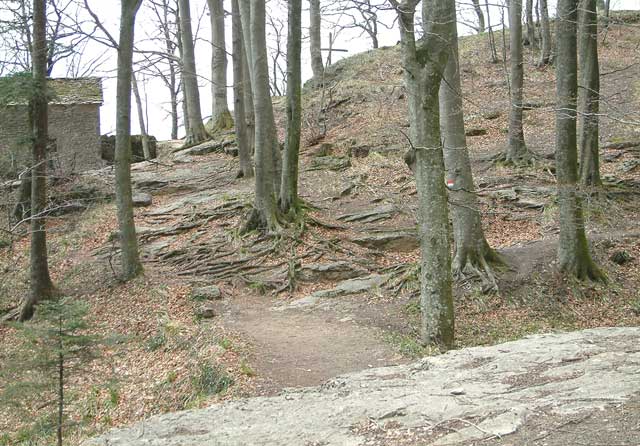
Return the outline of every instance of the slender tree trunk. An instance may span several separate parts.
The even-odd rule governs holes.
[[[256,180],[254,208],[242,230],[246,232],[254,229],[264,229],[269,232],[279,231],[280,225],[280,217],[277,203],[274,179],[278,179],[274,161],[274,118],[269,86],[269,73],[265,26],[266,22],[265,3],[260,0],[250,0],[245,8],[241,8],[241,16],[245,24],[247,9],[249,9],[249,26],[242,29],[249,29],[251,54],[250,60],[253,91],[254,96],[255,128],[255,176]]]
[[[310,45],[311,61],[312,71],[317,86],[322,82],[324,70],[324,67],[321,50],[321,17],[320,0],[309,0],[310,6]]]
[[[141,136],[141,141],[143,149],[143,153],[146,160],[151,160],[151,155],[149,145],[149,139],[148,134],[146,128],[144,114],[140,92],[138,86],[137,80],[135,75],[132,71],[132,88],[136,104],[137,111]]]
[[[13,215],[16,221],[19,222],[27,218],[31,215],[31,191],[32,187],[31,176],[31,170],[29,169],[20,175],[20,185],[18,189],[16,203],[13,210]],[[30,117],[28,125],[31,126],[33,121]]]
[[[227,130],[233,127],[233,119],[228,107],[227,88],[227,61],[225,31],[225,14],[223,4],[223,0],[207,0],[210,14],[212,33],[212,95],[213,101],[212,106],[211,131]]]
[[[540,0],[541,20],[541,33],[542,37],[541,42],[541,50],[540,59],[538,63],[539,67],[545,66],[551,62],[551,52],[552,43],[548,7],[548,0]]]
[[[535,25],[533,18],[533,0],[526,0],[525,17],[526,15],[526,41],[528,45],[532,48],[536,48],[537,46],[536,38]]]
[[[143,0],[121,0],[121,17],[118,56],[117,93],[116,103],[117,101],[115,164],[117,213],[121,246],[123,280],[128,280],[142,273],[142,264],[140,263],[133,209],[131,175],[130,165],[132,156],[130,135],[132,68],[135,22],[136,14]]]
[[[585,231],[582,204],[577,187],[578,174],[577,163],[576,118],[577,86],[577,0],[559,0],[557,16],[557,82],[556,141],[556,172],[558,187],[558,196],[560,220],[560,233],[558,253],[559,269],[566,274],[575,276],[579,279],[604,280],[604,276],[592,260]]]
[[[194,43],[191,23],[190,4],[190,0],[179,0],[180,30],[180,39],[182,44],[183,58],[183,67],[182,76],[189,122],[189,127],[185,144],[189,145],[204,141],[208,138],[202,118],[194,50]]]
[[[508,142],[508,147],[506,156],[507,162],[518,165],[528,163],[531,158],[531,154],[527,148],[525,142],[523,128],[523,55],[522,32],[522,23],[521,19],[522,11],[522,0],[510,0],[509,5],[510,49],[511,84],[510,89],[510,112]]]
[[[421,306],[422,310],[421,331],[422,342],[426,344],[438,343],[448,348],[453,347],[454,333],[454,318],[452,292],[450,244],[447,198],[445,186],[443,152],[440,138],[438,92],[443,73],[450,51],[444,36],[449,22],[455,22],[455,5],[453,0],[424,0],[423,5],[423,21],[425,28],[425,36],[417,47],[414,30],[414,17],[417,0],[405,0],[401,2],[393,2],[399,17],[405,78],[409,99],[409,115],[411,123],[411,138],[415,156],[415,171],[418,194],[418,216],[421,245]]]
[[[473,6],[478,20],[478,24],[477,29],[478,34],[484,33],[486,29],[485,24],[485,19],[479,0],[472,0]]]
[[[172,85],[170,93],[171,120],[171,140],[178,140],[178,100],[177,93],[175,89],[176,87],[175,76],[175,72],[170,73],[172,81]]]
[[[581,87],[578,92],[579,127],[580,135],[579,143],[580,151],[580,184],[587,186],[598,186],[602,184],[600,176],[599,159],[599,96],[600,92],[598,52],[598,20],[595,0],[584,0],[580,1],[579,26],[580,41],[579,50],[579,70]]]
[[[250,69],[247,56],[246,48],[243,45],[243,70],[242,75],[244,90],[244,102],[245,116],[247,127],[248,141],[251,157],[255,152],[255,118],[252,83],[250,73]]]
[[[286,112],[287,122],[285,148],[282,173],[282,179],[280,193],[280,209],[285,214],[298,212],[298,183],[299,155],[301,131],[301,85],[302,81],[301,74],[301,16],[302,4],[301,0],[289,0],[287,51],[287,103]]]
[[[451,21],[445,38],[450,47],[450,54],[439,91],[439,108],[441,133],[444,146],[444,159],[451,206],[455,254],[452,267],[454,275],[458,277],[468,274],[478,276],[483,282],[483,290],[497,289],[497,285],[489,263],[501,263],[497,253],[491,249],[484,235],[478,201],[474,189],[473,177],[465,133],[461,84],[458,55],[458,39],[456,23]]]
[[[495,35],[491,23],[491,18],[490,11],[489,0],[485,0],[486,13],[486,17],[488,33],[488,39],[490,54],[490,59],[491,63],[498,63],[499,59],[498,58],[496,46],[495,41]]]
[[[19,320],[24,321],[30,319],[33,315],[35,306],[39,301],[50,298],[54,292],[54,287],[50,277],[48,264],[45,211],[47,200],[46,182],[47,170],[48,116],[48,106],[46,76],[47,65],[46,18],[46,0],[33,0],[33,51],[32,58],[34,86],[33,95],[30,102],[33,134],[31,182],[31,233],[30,256],[30,293],[24,301],[20,311]]]
[[[245,90],[246,86],[245,81],[249,78],[244,74],[246,62],[243,40],[243,31],[240,16],[240,12],[238,4],[238,0],[232,0],[232,44],[233,48],[232,53],[234,88],[234,104],[235,126],[236,139],[238,147],[240,164],[240,170],[238,176],[247,178],[253,176],[252,155],[252,147],[250,146],[249,131],[253,132],[253,128],[249,129],[247,123],[245,105]]]

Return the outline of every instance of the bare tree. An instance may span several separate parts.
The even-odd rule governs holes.
[[[92,54],[83,50],[91,39],[95,28],[87,30],[85,25],[90,22],[90,18],[86,16],[81,0],[47,0],[46,33],[47,42],[46,63],[46,76],[51,76],[55,67],[60,66],[62,61],[66,65],[65,74],[69,75],[88,76],[107,60],[105,54]],[[0,66],[4,66],[4,71],[12,73],[30,71],[32,60],[31,56],[33,40],[31,25],[34,11],[29,0],[0,0],[0,10],[3,14],[0,23]]]
[[[286,114],[287,120],[286,135],[279,203],[281,211],[285,214],[297,214],[299,206],[298,191],[299,152],[300,148],[302,107],[301,102],[301,86],[302,82],[301,69],[301,27],[301,11],[302,7],[301,0],[289,0],[288,21],[287,70],[287,98]]]
[[[581,184],[588,186],[601,186],[599,159],[599,122],[600,74],[598,58],[598,19],[595,0],[580,0],[579,23],[579,63],[580,85],[578,92],[579,129],[580,167],[579,175]]]
[[[532,48],[536,48],[537,46],[536,34],[535,23],[533,19],[533,0],[526,0],[525,7],[526,33],[524,43]]]
[[[381,17],[381,13],[390,9],[386,0],[334,0],[330,8],[324,12],[323,17],[327,18],[334,17],[337,19],[333,26],[343,29],[354,29],[362,31],[360,36],[365,35],[370,39],[373,48],[379,48],[379,28],[392,29],[392,24],[387,24]]]
[[[121,0],[120,33],[118,43],[118,66],[116,108],[116,142],[115,155],[116,201],[121,246],[122,268],[122,276],[125,281],[142,273],[143,268],[140,259],[133,211],[131,173],[131,140],[130,136],[131,118],[131,105],[132,71],[134,43],[134,35],[136,15],[143,0]]]
[[[324,67],[321,50],[321,13],[320,0],[309,0],[310,8],[310,48],[312,72],[317,85],[322,82],[324,70]]]
[[[249,108],[253,109],[253,102],[245,90],[251,88],[249,76],[246,75],[247,66],[243,38],[243,31],[240,15],[239,0],[232,0],[232,44],[233,48],[232,53],[234,88],[234,111],[236,140],[238,147],[240,163],[240,170],[237,177],[253,177],[252,155],[253,149],[250,136],[254,130],[252,125],[248,125],[248,119],[253,116],[246,113]]]
[[[243,24],[243,29],[249,29],[249,44],[245,46],[250,48],[251,52],[249,59],[255,116],[255,197],[253,209],[243,228],[243,232],[259,228],[271,232],[280,230],[280,214],[277,204],[277,193],[276,184],[279,185],[279,173],[277,168],[276,153],[275,125],[271,98],[269,90],[269,72],[266,42],[266,14],[264,1],[258,0],[251,0],[247,2],[241,2],[241,16]]]
[[[138,119],[141,135],[141,141],[145,160],[151,160],[151,154],[149,144],[149,137],[147,131],[147,127],[145,123],[145,115],[142,103],[142,100],[136,76],[132,72],[132,89],[134,96],[136,104]]]
[[[19,321],[29,320],[33,315],[35,305],[41,300],[50,298],[55,291],[49,272],[47,251],[45,211],[46,207],[46,192],[48,125],[48,98],[46,81],[47,65],[46,12],[46,0],[33,0],[33,43],[32,47],[33,79],[32,97],[29,104],[33,127],[31,190],[31,233],[30,256],[30,293],[24,301],[19,314]]]
[[[223,0],[207,0],[210,13],[212,38],[212,60],[211,64],[212,78],[212,116],[210,129],[213,131],[230,129],[233,125],[233,119],[229,110],[227,94],[227,58],[225,32],[225,13],[223,5]]]
[[[390,0],[398,14],[401,38],[406,87],[408,91],[409,111],[413,155],[407,158],[413,161],[418,193],[418,215],[421,246],[421,306],[422,310],[421,331],[422,342],[426,344],[438,343],[448,348],[453,347],[454,335],[454,317],[452,291],[450,243],[450,237],[445,184],[443,147],[440,140],[438,91],[450,52],[446,37],[448,23],[456,20],[454,0],[424,0],[422,13],[425,32],[422,41],[416,42],[414,27],[415,9],[419,0]]]
[[[548,7],[548,0],[540,0],[540,8],[541,40],[541,49],[540,58],[538,64],[539,67],[545,66],[551,62],[551,49],[552,43]]]
[[[454,275],[458,277],[469,275],[478,277],[482,280],[485,291],[498,288],[491,269],[491,263],[502,263],[497,254],[489,245],[483,232],[477,197],[474,191],[474,183],[465,132],[458,51],[458,36],[455,22],[448,22],[446,38],[451,51],[444,73],[439,92],[439,107],[441,131],[444,148],[444,158],[451,205],[455,254],[452,267]]]
[[[509,0],[510,72],[510,110],[508,144],[506,156],[506,161],[517,165],[529,163],[532,155],[525,143],[523,127],[523,82],[524,78],[523,61],[522,20],[521,21],[522,9],[522,0]]]
[[[205,129],[202,117],[195,61],[193,32],[192,31],[191,21],[190,0],[179,0],[180,36],[182,51],[182,77],[189,123],[185,145],[196,144],[207,139],[208,135]]]
[[[149,64],[149,70],[156,76],[160,78],[168,90],[170,99],[171,139],[178,139],[178,129],[179,115],[178,110],[180,102],[178,98],[181,90],[181,83],[178,77],[180,69],[180,60],[178,56],[178,44],[179,40],[178,23],[178,9],[176,5],[176,0],[149,0],[149,6],[152,13],[158,34],[157,38],[161,41],[161,46],[164,52],[155,63]]]
[[[486,29],[485,22],[485,18],[479,0],[472,0],[474,10],[476,14],[478,22],[477,29],[477,31],[480,35],[480,33],[484,33]]]
[[[287,37],[285,32],[286,28],[286,22],[279,17],[280,10],[278,13],[267,14],[267,39],[271,45],[268,45],[271,72],[270,83],[271,94],[275,96],[283,96],[286,90],[287,80],[286,60],[287,56],[286,51],[286,47]]]
[[[605,280],[605,276],[592,260],[585,231],[582,205],[577,186],[578,181],[576,127],[577,69],[577,14],[578,0],[559,0],[557,14],[557,77],[556,144],[556,172],[560,221],[560,233],[558,251],[559,269],[566,274],[582,279]]]

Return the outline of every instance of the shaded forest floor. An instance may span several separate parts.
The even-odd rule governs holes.
[[[118,280],[115,204],[106,199],[80,212],[52,219],[49,224],[50,258],[54,280],[64,294],[90,303],[91,333],[124,336],[125,341],[101,348],[101,356],[84,370],[70,374],[70,444],[111,427],[123,425],[158,413],[205,406],[218,400],[273,394],[286,387],[316,385],[340,373],[405,362],[434,352],[420,346],[416,337],[419,312],[416,266],[419,259],[415,230],[416,188],[410,172],[402,161],[407,107],[397,47],[361,54],[336,64],[328,71],[325,95],[307,90],[300,191],[309,208],[305,224],[287,229],[278,239],[237,232],[252,201],[252,180],[236,179],[237,166],[231,135],[188,151],[175,151],[179,142],[162,143],[158,162],[134,165],[134,189],[153,195],[153,205],[135,210],[146,275],[123,285]],[[514,169],[488,161],[505,147],[508,103],[504,65],[489,63],[486,36],[462,39],[461,58],[467,129],[478,135],[468,138],[487,239],[504,257],[509,266],[497,272],[499,291],[484,295],[473,277],[456,285],[457,347],[492,344],[539,332],[640,324],[640,205],[640,147],[602,150],[604,188],[585,197],[587,227],[594,257],[607,273],[609,284],[578,283],[561,277],[555,271],[557,224],[552,154],[554,147],[554,69],[535,69],[530,55],[526,71],[525,134],[529,147],[540,156],[533,167]],[[640,139],[640,26],[637,22],[612,25],[602,47],[603,97],[602,144]],[[50,408],[37,397],[24,399],[20,405],[29,416],[4,404],[0,409],[0,444],[49,444]],[[0,249],[0,311],[14,306],[28,289],[28,237],[19,237]],[[77,196],[80,189],[91,196],[112,190],[112,171],[88,173],[56,188],[57,196]],[[16,329],[0,325],[0,365],[11,363],[21,345]],[[210,288],[207,295],[197,289],[213,285],[219,287],[219,296]],[[317,119],[327,123],[323,137]],[[33,426],[23,420],[41,420]]]

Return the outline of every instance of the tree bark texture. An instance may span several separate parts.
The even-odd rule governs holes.
[[[286,215],[290,212],[297,213],[298,209],[298,184],[299,156],[301,133],[301,116],[302,112],[301,97],[301,86],[302,82],[301,69],[301,51],[302,27],[301,20],[302,0],[289,0],[287,50],[287,54],[286,135],[279,202],[281,211]]]
[[[527,34],[526,39],[527,44],[532,48],[537,48],[537,43],[535,27],[535,23],[533,17],[533,0],[526,0],[525,8],[526,30]]]
[[[246,63],[246,59],[243,40],[243,33],[238,2],[240,0],[232,0],[232,55],[234,86],[234,105],[235,131],[239,154],[240,168],[239,176],[247,178],[253,176],[252,155],[252,148],[250,145],[249,132],[253,132],[253,128],[249,129],[247,123],[247,115],[245,107],[246,95],[245,90],[247,87],[246,82],[249,78],[245,75]],[[253,107],[253,103],[248,105]]]
[[[539,67],[545,66],[551,62],[552,42],[548,9],[548,0],[540,0],[540,13],[541,17],[540,21],[541,27],[541,48],[540,59],[538,63]]]
[[[191,23],[190,4],[190,0],[178,0],[179,4],[180,30],[180,38],[182,46],[182,79],[188,115],[189,126],[185,143],[187,145],[195,144],[206,140],[208,136],[203,123],[195,62],[194,43]]]
[[[45,213],[47,198],[47,153],[48,131],[48,98],[46,81],[47,65],[46,18],[46,0],[33,0],[33,28],[32,69],[34,84],[30,106],[31,108],[33,140],[32,147],[31,194],[31,232],[30,255],[30,293],[24,300],[20,311],[19,320],[24,321],[30,319],[33,315],[35,305],[40,301],[51,297],[54,292],[54,288],[49,271],[48,262]]]
[[[450,238],[443,152],[440,138],[438,92],[443,73],[450,51],[444,36],[449,22],[455,22],[455,5],[453,0],[425,0],[423,4],[423,21],[425,28],[425,37],[418,44],[415,39],[414,18],[417,0],[405,0],[401,2],[392,2],[398,14],[406,85],[408,91],[412,146],[415,151],[415,172],[418,194],[418,210],[419,234],[421,241],[421,339],[424,344],[439,344],[449,349],[454,343],[454,320],[451,271]]]
[[[522,20],[521,21],[522,9],[522,0],[510,0],[509,5],[510,49],[510,74],[511,78],[510,93],[510,111],[507,154],[506,155],[507,162],[518,165],[527,163],[530,159],[531,155],[526,146],[524,137],[523,126],[523,82],[524,78],[523,65]]]
[[[251,54],[250,58],[252,87],[254,96],[255,128],[255,197],[253,210],[243,229],[245,231],[256,229],[264,229],[269,232],[277,231],[280,226],[280,222],[276,196],[275,180],[279,180],[275,167],[274,154],[274,141],[275,129],[274,118],[269,86],[269,72],[265,30],[266,16],[264,1],[256,0],[250,0],[241,11],[244,26],[246,19],[245,14],[249,13],[248,26],[242,29],[249,29]]]
[[[310,6],[310,45],[311,61],[312,71],[317,86],[322,82],[324,73],[324,66],[321,49],[321,15],[320,0],[309,0]]]
[[[144,116],[144,109],[143,109],[141,97],[137,81],[135,74],[132,73],[132,88],[134,95],[139,123],[140,131],[141,135],[141,139],[145,160],[151,160],[151,155],[149,145],[149,141],[148,134],[146,128]]]
[[[578,105],[579,127],[580,169],[579,173],[580,183],[585,186],[600,186],[602,183],[600,175],[599,156],[599,117],[600,75],[598,57],[598,20],[595,0],[581,0],[579,14],[579,63],[580,85],[578,92],[579,101]]]
[[[227,60],[225,30],[225,14],[223,4],[223,0],[207,0],[210,13],[210,17],[212,33],[212,60],[211,64],[212,78],[212,109],[211,128],[213,131],[226,130],[233,126],[233,119],[229,110],[227,92]]]
[[[497,285],[490,268],[490,263],[500,263],[497,253],[491,249],[484,235],[478,201],[474,189],[473,177],[465,133],[462,96],[458,52],[458,39],[456,23],[451,21],[448,25],[447,35],[443,36],[450,47],[450,53],[439,92],[439,108],[441,133],[444,146],[444,159],[452,213],[454,248],[455,255],[453,261],[452,269],[455,276],[470,274],[481,278],[484,290],[495,289]]]
[[[121,0],[121,17],[118,56],[116,122],[115,174],[116,180],[116,200],[122,260],[122,275],[124,280],[128,280],[142,273],[142,265],[139,258],[139,252],[134,219],[132,195],[131,172],[130,168],[132,155],[130,138],[132,71],[135,19],[142,0]]]
[[[560,220],[560,232],[558,252],[559,268],[563,273],[582,279],[603,280],[604,276],[592,260],[585,231],[581,199],[578,194],[577,183],[578,178],[576,128],[577,78],[577,14],[578,0],[559,0],[557,17],[557,81],[556,140],[556,171]]]
[[[485,32],[486,28],[485,22],[485,18],[480,4],[480,0],[472,0],[473,6],[474,9],[478,20],[477,32],[480,34]]]

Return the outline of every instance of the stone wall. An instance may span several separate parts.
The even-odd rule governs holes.
[[[103,166],[100,156],[99,136],[100,132],[100,113],[98,104],[78,104],[68,105],[50,104],[49,109],[49,138],[55,140],[56,153],[51,155],[54,161],[55,174],[66,175]],[[25,168],[30,158],[30,148],[27,106],[11,106],[6,108],[0,108],[0,176],[11,176]]]

